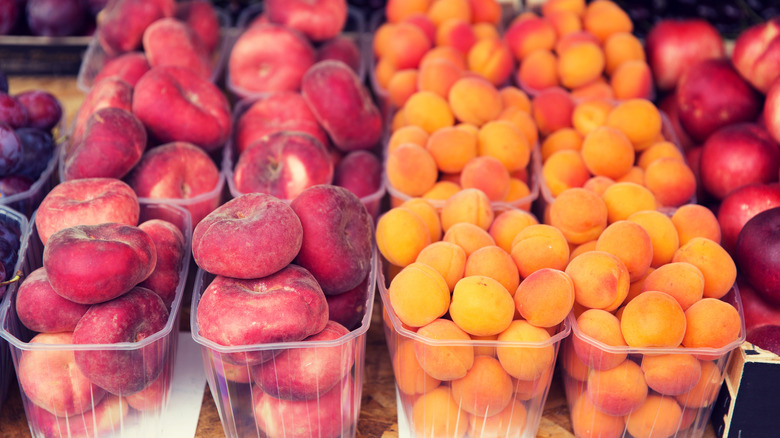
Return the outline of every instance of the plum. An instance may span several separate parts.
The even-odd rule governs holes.
[[[28,122],[28,115],[27,110],[17,98],[6,93],[0,93],[0,121],[5,122],[13,128],[15,129],[26,126]]]
[[[6,123],[0,121],[0,176],[9,175],[13,173],[21,161],[22,149],[22,145],[21,141],[13,128]]]
[[[88,15],[81,0],[28,0],[26,9],[28,25],[32,34],[39,36],[70,36],[77,35],[83,31],[85,19]]]
[[[53,155],[55,146],[53,137],[51,133],[37,128],[19,128],[15,132],[21,143],[21,158],[15,172],[18,176],[26,177],[34,181],[37,180],[48,165]]]
[[[0,197],[7,197],[24,192],[30,189],[34,181],[24,176],[16,175],[9,175],[4,177],[0,177]]]
[[[20,9],[19,5],[22,4],[16,0],[0,0],[0,35],[11,35],[15,29],[20,13]]]
[[[50,130],[55,127],[62,117],[63,112],[62,107],[58,99],[52,94],[44,90],[28,90],[15,95],[16,99],[25,107],[28,115],[28,119],[27,126],[46,130]]]

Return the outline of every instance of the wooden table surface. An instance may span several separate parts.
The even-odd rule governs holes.
[[[362,402],[356,438],[398,438],[397,411],[394,380],[390,358],[385,342],[380,310],[377,296],[373,319],[367,334]],[[11,95],[29,89],[44,89],[58,97],[64,107],[69,124],[81,103],[85,94],[77,89],[75,77],[10,77],[9,82]],[[556,374],[552,382],[536,437],[555,438],[573,437],[569,416],[562,384]],[[0,436],[4,438],[26,438],[31,437],[21,400],[18,385],[14,377],[11,382],[9,392],[0,412]],[[195,438],[216,438],[224,436],[216,406],[206,384]],[[712,428],[709,424],[702,438],[715,438]],[[182,314],[184,330],[189,317],[186,311]]]

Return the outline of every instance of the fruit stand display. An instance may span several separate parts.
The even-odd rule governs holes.
[[[780,221],[780,82],[775,68],[780,21],[762,1],[732,23],[716,20],[737,13],[727,7],[698,8],[707,16],[647,17],[648,6],[625,1],[388,0],[368,11],[343,0],[251,2],[244,8],[203,0],[123,0],[71,2],[64,10],[85,14],[73,29],[45,21],[45,0],[28,0],[25,26],[0,18],[0,33],[91,32],[78,72],[62,78],[24,77],[12,68],[0,91],[0,207],[19,230],[2,233],[4,278],[21,273],[0,302],[0,382],[12,381],[0,417],[3,436],[156,435],[169,411],[179,329],[188,331],[201,357],[207,383],[195,437],[555,436],[702,437],[773,434],[780,426],[755,393],[759,380],[776,381],[780,318],[776,230]],[[109,328],[117,318],[126,318],[132,334]]]

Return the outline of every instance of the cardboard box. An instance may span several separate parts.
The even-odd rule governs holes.
[[[778,410],[777,394],[780,393],[780,357],[746,341],[732,356],[731,361],[727,366],[725,380],[715,405],[711,419],[716,436],[723,438],[748,437],[763,437],[776,436],[780,430],[780,416]]]
[[[22,36],[0,36],[0,70],[9,75],[77,75],[85,52],[92,36],[54,37]]]

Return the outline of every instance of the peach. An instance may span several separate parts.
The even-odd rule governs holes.
[[[637,224],[645,230],[650,238],[652,246],[652,260],[650,266],[657,268],[665,264],[670,262],[675,252],[679,246],[679,238],[675,227],[670,217],[656,210],[645,210],[631,214],[626,220]]]
[[[460,438],[465,436],[467,427],[467,415],[453,398],[449,387],[439,387],[417,398],[412,406],[410,422],[414,433],[424,437],[445,436]]]
[[[489,35],[478,39],[468,52],[466,61],[469,71],[473,72],[486,79],[494,85],[499,86],[506,83],[511,76],[514,68],[514,59],[509,47],[497,34]],[[492,26],[488,26],[488,29],[496,29]],[[475,33],[477,26],[481,25],[475,25]]]
[[[420,365],[429,375],[438,380],[448,381],[465,377],[474,364],[474,351],[471,345],[461,343],[448,345],[446,341],[462,341],[471,339],[468,334],[452,321],[447,319],[437,319],[419,328],[417,333],[422,338],[414,341],[414,348],[417,359]],[[435,340],[435,343],[427,343],[427,339]]]
[[[620,327],[620,322],[616,316],[607,311],[599,309],[587,309],[577,317],[577,329],[582,334],[576,333],[572,338],[572,345],[575,356],[588,367],[598,370],[606,370],[614,368],[626,360],[627,354],[619,350],[608,351],[601,348],[594,341],[601,343],[608,346],[620,348],[626,346]]]
[[[20,322],[27,328],[32,331],[49,333],[72,332],[79,320],[91,305],[76,303],[58,295],[51,286],[44,267],[40,267],[27,275],[18,287],[15,304],[16,312]],[[48,311],[41,311],[41,309],[56,309],[56,312]]]
[[[672,215],[671,219],[677,231],[679,240],[679,245],[681,246],[686,244],[695,237],[707,238],[719,244],[722,236],[720,225],[716,216],[710,209],[703,205],[697,204],[685,204],[676,209]]]
[[[28,412],[31,431],[36,434],[47,437],[52,436],[89,437],[113,433],[122,428],[122,423],[128,420],[129,404],[126,397],[109,394],[100,401],[96,401],[92,409],[81,413],[69,416],[60,416],[49,412],[33,404]]]
[[[511,295],[503,285],[493,278],[479,275],[465,277],[457,282],[453,291],[449,311],[450,316],[457,326],[470,335],[483,336],[496,335],[506,330],[512,321],[514,314],[514,303]]]
[[[489,417],[498,414],[512,402],[512,391],[511,378],[502,367],[498,360],[492,357],[484,356],[476,356],[473,365],[464,377],[452,381],[452,398],[465,411],[471,414]]]
[[[271,0],[264,5],[264,13],[271,22],[281,24],[300,32],[314,42],[325,41],[337,36],[342,30],[347,20],[347,6],[341,1],[321,1],[314,3],[308,3],[291,5],[285,1]]]
[[[626,305],[621,318],[621,328],[624,338],[629,346],[638,348],[657,347],[673,348],[680,345],[686,333],[685,312],[677,301],[670,295],[663,292],[647,290],[641,293],[633,299]]]
[[[464,277],[465,269],[468,258],[462,247],[452,242],[438,241],[428,245],[420,251],[415,262],[425,264],[437,270],[443,277],[450,291],[452,291],[459,280]]]
[[[441,382],[427,374],[418,363],[414,351],[414,343],[410,340],[399,337],[399,340],[392,358],[392,363],[395,379],[398,390],[404,394],[415,395],[423,394],[437,388]]]
[[[565,272],[556,269],[544,268],[532,273],[522,281],[514,294],[514,301],[516,309],[525,320],[537,327],[555,327],[563,321],[569,313],[574,303],[574,296],[575,292],[573,282]]]
[[[672,259],[673,262],[688,262],[699,268],[704,277],[704,284],[703,297],[708,298],[721,298],[731,289],[736,279],[736,266],[734,261],[725,249],[717,243],[704,237],[695,237],[679,248],[675,253]]]
[[[653,255],[653,247],[648,233],[639,224],[626,220],[614,222],[606,227],[598,238],[595,249],[615,255],[623,262],[629,273],[630,281],[634,281],[642,277],[650,266]]]
[[[155,21],[148,26],[144,32],[142,39],[142,45],[150,67],[165,65],[174,65],[188,68],[205,78],[209,79],[212,74],[209,56],[203,42],[191,26],[183,21],[173,17],[167,17]]]
[[[720,349],[734,342],[740,338],[742,322],[741,317],[735,307],[728,303],[714,298],[706,297],[689,306],[684,315],[687,322],[687,328],[681,343],[688,348],[705,348]]]
[[[489,233],[493,238],[497,245],[507,252],[511,252],[512,244],[515,237],[521,230],[530,225],[538,224],[538,220],[532,214],[522,210],[516,209],[510,209],[499,213],[495,217],[488,230]]]
[[[569,257],[569,247],[563,234],[555,227],[544,224],[533,224],[522,229],[513,240],[510,254],[514,260],[521,278],[526,278],[540,269],[548,268],[562,270],[566,267]]]
[[[96,32],[96,37],[102,49],[108,54],[112,56],[135,50],[140,49],[144,30],[156,20],[173,15],[175,8],[174,1],[168,0],[149,4],[148,2],[137,0],[127,0],[113,3],[108,7],[103,7],[99,28]]]
[[[122,78],[114,76],[109,76],[98,81],[96,80],[90,90],[85,96],[81,104],[73,117],[73,128],[70,138],[70,142],[66,143],[66,153],[69,152],[70,145],[77,143],[82,136],[88,121],[94,112],[107,107],[116,108],[120,108],[128,111],[132,111],[132,98],[134,85],[131,85]]]
[[[451,196],[445,202],[440,213],[442,228],[445,232],[456,223],[465,222],[476,225],[485,230],[489,228],[495,217],[495,213],[486,194],[480,190],[472,188],[463,189]]]
[[[403,323],[413,327],[422,327],[441,317],[447,312],[450,302],[450,290],[442,274],[432,267],[422,263],[412,263],[399,272],[392,280],[388,289],[388,295],[394,311],[398,317]]]
[[[546,345],[550,338],[550,334],[545,329],[536,327],[523,320],[513,320],[507,329],[499,334],[498,341],[507,342],[497,347],[497,356],[501,364],[510,376],[522,380],[535,380],[545,374],[553,366],[556,352],[553,345]],[[520,346],[527,343],[529,346]]]
[[[627,295],[630,283],[628,270],[619,258],[607,252],[595,250],[583,253],[571,260],[564,270],[571,278],[574,284],[576,302],[588,308],[603,309],[610,311],[617,309],[624,300]]]
[[[174,224],[165,220],[157,219],[152,219],[142,222],[138,227],[149,235],[154,243],[156,251],[156,263],[153,271],[139,286],[147,288],[158,294],[170,311],[173,302],[179,285],[183,280],[181,277],[183,264],[189,259],[189,243],[180,229]]]
[[[408,124],[418,126],[424,129],[427,133],[431,134],[441,128],[452,126],[455,124],[455,117],[451,108],[447,100],[441,96],[431,91],[419,91],[408,98],[404,108],[404,115],[405,119]]]
[[[608,211],[606,203],[596,193],[583,188],[571,188],[561,192],[550,206],[549,215],[549,223],[561,231],[569,243],[578,244],[597,239],[607,226]]]
[[[626,429],[632,436],[639,437],[666,436],[672,436],[676,434],[682,417],[682,410],[679,404],[675,400],[656,395],[649,395],[643,404],[629,415],[626,419]]]
[[[586,394],[590,400],[599,411],[614,416],[628,415],[641,406],[647,397],[648,389],[643,373],[639,365],[630,360],[625,360],[616,367],[606,370],[593,369],[588,376]]]
[[[468,258],[474,252],[481,248],[488,246],[494,246],[495,243],[489,233],[482,228],[474,224],[466,222],[454,224],[448,228],[443,237],[442,240],[446,242],[454,243],[463,248]]]
[[[693,355],[684,353],[670,353],[668,354],[653,355],[647,354],[642,357],[641,368],[644,372],[646,381],[649,388],[663,395],[674,396],[687,392],[695,386],[701,377],[702,368],[700,363]]]

